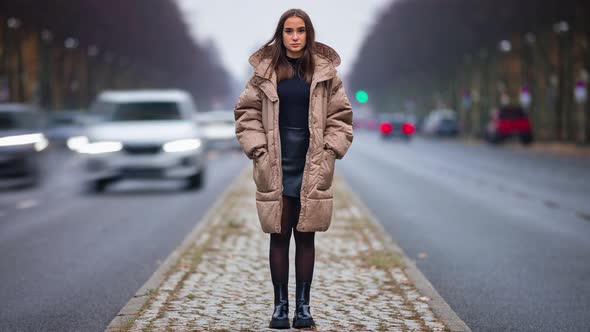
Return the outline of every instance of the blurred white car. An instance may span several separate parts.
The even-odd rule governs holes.
[[[214,150],[237,149],[241,149],[236,137],[235,130],[234,114],[233,110],[226,111],[224,110],[216,110],[214,111],[200,112],[195,115],[195,119],[199,127],[202,131],[202,137],[206,140],[208,149]]]
[[[456,112],[452,110],[448,109],[438,109],[430,112],[428,116],[425,118],[423,126],[423,132],[428,135],[435,136],[457,136],[459,132],[459,127],[457,119]]]
[[[92,113],[101,115],[101,121],[89,125],[86,130],[86,136],[78,138],[82,141],[77,150],[84,159],[85,172],[91,191],[102,191],[110,184],[121,179],[130,178],[148,179],[177,178],[186,179],[188,189],[202,186],[205,170],[204,145],[197,126],[192,119],[196,110],[192,98],[188,93],[178,90],[137,90],[135,91],[106,91],[100,94],[92,105]]]

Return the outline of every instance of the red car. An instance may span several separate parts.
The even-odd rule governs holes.
[[[485,138],[491,143],[497,144],[502,142],[506,139],[513,136],[517,136],[523,144],[530,144],[533,140],[532,126],[528,116],[522,108],[517,106],[504,106],[499,109],[494,111],[486,127]]]

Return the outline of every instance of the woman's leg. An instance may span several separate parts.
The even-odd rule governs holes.
[[[296,255],[295,259],[296,271],[296,302],[295,315],[293,321],[293,327],[299,328],[316,326],[310,311],[310,291],[313,273],[315,258],[315,243],[314,245],[315,232],[300,232],[295,229],[294,234],[296,245]],[[297,213],[299,213],[300,207],[298,203]]]
[[[271,274],[274,290],[274,302],[275,308],[269,326],[271,328],[290,328],[288,313],[288,285],[289,263],[289,246],[291,234],[293,214],[296,207],[294,199],[283,195],[283,210],[281,218],[281,234],[271,234],[269,259],[270,263]]]
[[[314,245],[315,232],[299,232],[294,227],[294,235],[296,246],[295,266],[296,270],[296,283],[303,282],[311,284],[313,276],[315,257],[315,243]],[[300,202],[297,201],[296,215],[298,219],[300,208]]]
[[[283,208],[281,220],[281,233],[272,233],[270,236],[270,249],[269,258],[272,281],[275,284],[288,282],[289,265],[289,247],[292,230],[292,219],[297,207],[296,202],[298,200],[287,196],[283,196]]]

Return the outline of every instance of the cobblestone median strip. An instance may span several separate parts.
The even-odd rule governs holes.
[[[223,202],[202,221],[201,233],[189,236],[190,241],[161,278],[162,282],[152,288],[145,285],[138,295],[146,294],[140,305],[129,303],[109,326],[106,331],[252,331],[271,330],[267,328],[273,306],[273,293],[268,264],[269,236],[261,231],[256,213],[253,183],[250,170],[243,173],[222,198]],[[445,310],[435,310],[442,320],[436,317],[430,303],[447,305],[434,291],[421,293],[425,279],[418,288],[408,275],[423,277],[392,241],[340,178],[335,179],[335,214],[329,232],[316,234],[316,261],[311,293],[311,309],[319,331],[470,331],[446,305]],[[290,273],[290,317],[294,309],[294,242],[292,242]]]

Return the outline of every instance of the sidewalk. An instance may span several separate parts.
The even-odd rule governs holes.
[[[267,328],[273,308],[273,293],[268,262],[269,238],[261,230],[257,219],[251,168],[239,176],[195,229],[112,321],[106,331],[273,331]],[[406,257],[339,177],[335,178],[335,213],[330,230],[316,234],[316,262],[311,294],[311,310],[319,331],[469,331],[468,327],[457,317],[410,260]],[[290,315],[291,321],[294,309],[294,242],[292,242],[290,272]]]
[[[509,149],[517,151],[529,151],[535,153],[549,155],[574,157],[579,158],[590,158],[590,145],[584,145],[575,143],[565,142],[535,141],[527,146],[523,145],[517,139],[513,139],[496,146],[496,147]],[[468,137],[459,139],[465,144],[489,144],[484,140],[476,138],[471,138]]]

